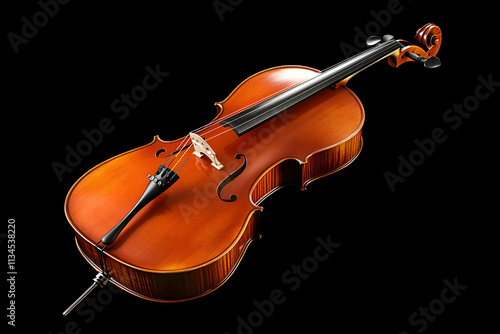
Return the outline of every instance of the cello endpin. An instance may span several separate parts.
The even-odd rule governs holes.
[[[66,316],[80,303],[97,287],[101,287],[101,288],[105,286],[109,280],[109,278],[100,272],[99,272],[93,280],[94,282],[78,299],[74,302],[63,312],[63,316]]]

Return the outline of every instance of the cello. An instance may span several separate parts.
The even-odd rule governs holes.
[[[264,199],[285,185],[293,184],[305,189],[310,182],[334,173],[347,166],[359,155],[363,142],[361,134],[365,116],[362,103],[345,84],[351,77],[386,57],[390,66],[397,67],[406,62],[416,62],[427,68],[438,68],[441,62],[436,56],[441,44],[442,37],[440,28],[430,22],[418,30],[415,38],[417,45],[386,35],[382,37],[372,36],[367,39],[367,49],[322,71],[303,66],[280,66],[261,71],[249,77],[236,87],[225,100],[216,103],[217,115],[211,122],[177,140],[165,141],[156,136],[152,142],[106,160],[80,177],[70,189],[65,202],[66,217],[74,230],[77,248],[85,259],[97,272],[94,282],[63,314],[67,314],[97,287],[102,287],[109,282],[138,297],[159,302],[178,302],[201,297],[220,287],[236,269],[251,242],[259,238],[259,217]]]

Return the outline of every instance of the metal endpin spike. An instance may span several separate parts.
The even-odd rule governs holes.
[[[109,280],[109,278],[100,272],[99,272],[93,280],[94,282],[83,294],[64,311],[63,314],[65,317],[80,303],[97,287],[101,287],[101,288],[105,286]]]

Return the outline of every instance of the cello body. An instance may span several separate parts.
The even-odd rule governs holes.
[[[105,268],[113,284],[137,296],[154,301],[171,302],[193,299],[211,292],[225,282],[237,267],[251,241],[259,238],[259,216],[262,200],[278,189],[291,183],[304,189],[309,182],[337,171],[350,164],[360,152],[362,145],[361,131],[364,121],[364,111],[361,103],[352,91],[344,86],[327,88],[265,123],[241,136],[221,126],[215,130],[203,129],[196,133],[202,137],[211,137],[210,144],[225,168],[219,170],[215,169],[207,157],[198,158],[185,165],[179,173],[181,179],[169,190],[149,203],[133,218],[113,244],[101,251],[95,245],[134,205],[144,190],[146,179],[145,171],[152,171],[165,159],[165,152],[173,152],[182,140],[164,141],[156,136],[151,143],[116,156],[96,166],[81,177],[69,191],[65,204],[66,215],[76,234],[77,247],[85,259],[97,270]],[[301,66],[281,66],[262,71],[246,79],[223,101],[216,104],[217,112],[216,121],[318,75],[321,71]],[[224,187],[218,197],[217,188],[221,181],[243,164],[237,156],[245,156],[246,166],[242,173]],[[233,201],[220,200],[231,196],[238,198]]]
[[[369,48],[322,71],[302,66],[283,66],[271,68],[252,75],[235,88],[225,100],[216,104],[217,114],[213,121],[177,140],[165,141],[156,136],[152,142],[114,157],[96,166],[81,177],[70,189],[65,202],[65,213],[76,235],[77,246],[82,255],[98,272],[92,286],[62,314],[67,315],[95,288],[109,282],[138,297],[159,302],[178,302],[206,295],[221,286],[236,269],[251,242],[259,238],[259,215],[265,198],[285,185],[295,185],[304,190],[310,182],[333,173],[349,165],[358,155],[362,147],[361,133],[365,117],[362,103],[345,85],[350,78],[370,66],[387,57],[390,66],[397,67],[406,62],[416,62],[426,68],[438,68],[441,62],[436,56],[442,40],[441,29],[430,22],[417,31],[416,39],[422,48],[386,34],[383,38],[372,36],[366,40]]]

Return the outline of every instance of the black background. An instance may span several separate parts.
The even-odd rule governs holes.
[[[372,11],[380,13],[391,1],[350,2],[300,1],[233,1],[233,10],[224,12],[222,21],[211,2],[115,3],[70,1],[15,53],[6,35],[10,32],[20,34],[24,15],[30,20],[40,8],[36,1],[26,1],[21,5],[4,11],[4,47],[3,150],[8,156],[3,160],[5,207],[1,233],[6,233],[8,218],[16,219],[16,327],[7,326],[10,331],[34,330],[38,333],[80,332],[85,333],[115,332],[140,327],[141,331],[237,333],[238,317],[246,318],[256,309],[252,301],[263,301],[277,288],[283,291],[287,300],[252,331],[262,333],[301,331],[339,333],[381,332],[450,333],[465,329],[484,332],[496,313],[491,305],[496,282],[492,273],[496,194],[495,123],[491,120],[498,111],[498,91],[490,96],[454,131],[443,119],[444,112],[474,95],[480,76],[500,80],[492,49],[495,3],[478,1],[445,6],[427,1],[401,1],[402,10],[382,24],[376,23]],[[340,43],[354,44],[355,26],[362,30],[371,24],[385,34],[412,41],[416,30],[428,22],[435,22],[443,30],[443,44],[438,55],[444,64],[435,72],[411,63],[394,70],[383,61],[353,78],[348,84],[365,105],[366,121],[363,129],[364,145],[362,153],[352,165],[338,173],[311,184],[305,192],[291,186],[266,199],[261,220],[263,239],[252,244],[234,275],[222,287],[207,296],[189,302],[169,304],[149,302],[123,292],[104,296],[113,296],[97,313],[87,306],[83,315],[75,312],[63,319],[61,312],[90,285],[95,273],[76,250],[73,231],[66,220],[63,208],[65,197],[72,184],[85,172],[105,159],[150,142],[154,135],[173,140],[210,121],[215,115],[214,102],[223,100],[242,80],[261,70],[274,66],[297,64],[323,69],[345,58]],[[81,131],[95,129],[103,118],[110,118],[116,127],[88,156],[59,182],[51,166],[54,161],[64,162],[67,144],[73,148],[84,138]],[[397,174],[399,154],[406,158],[418,148],[413,141],[430,138],[434,128],[442,128],[448,138],[392,192],[383,176],[387,170]],[[111,102],[141,83],[148,65],[153,68],[157,65],[170,75],[122,121],[110,109]],[[313,254],[317,237],[328,238],[342,245],[293,291],[282,280],[283,273]],[[445,279],[468,288],[425,328],[409,324],[408,317],[441,296]],[[2,252],[6,261],[6,239],[2,239]],[[5,313],[8,301],[5,290],[2,307]]]

